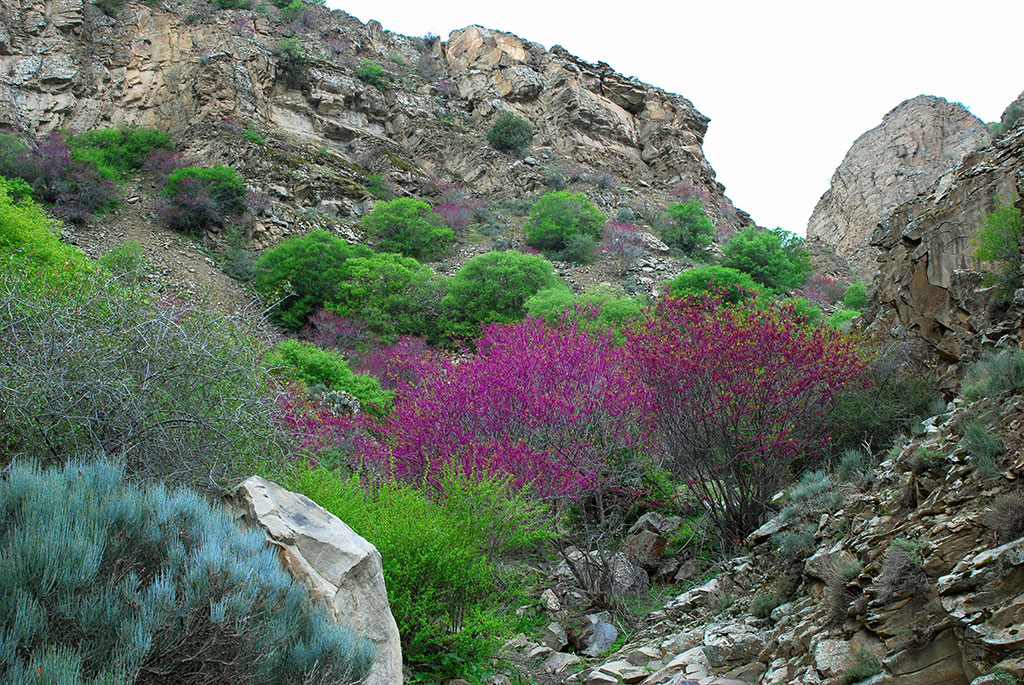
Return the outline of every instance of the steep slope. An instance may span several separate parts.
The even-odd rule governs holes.
[[[878,222],[884,219],[899,205],[910,200],[930,187],[939,177],[952,169],[968,154],[992,141],[986,125],[957,103],[950,103],[941,98],[921,95],[904,102],[885,115],[880,125],[861,135],[854,143],[833,176],[830,187],[818,202],[808,222],[807,237],[821,240],[847,260],[860,278],[870,280],[876,272],[876,252],[868,242]]]
[[[357,219],[371,207],[370,175],[382,174],[398,193],[437,199],[445,186],[460,185],[490,199],[512,199],[546,189],[553,173],[595,179],[595,200],[607,210],[630,205],[640,212],[671,200],[670,188],[690,183],[707,196],[706,208],[720,233],[751,223],[749,216],[731,206],[700,148],[708,121],[688,100],[618,74],[605,64],[585,64],[557,46],[549,50],[511,35],[473,26],[453,33],[447,43],[393,34],[372,21],[365,25],[345,13],[313,6],[291,21],[249,10],[210,10],[208,5],[172,1],[155,5],[127,2],[110,17],[86,0],[16,0],[0,9],[0,128],[32,137],[57,128],[85,130],[114,125],[154,126],[170,131],[194,160],[236,166],[267,201],[250,234],[257,248],[274,244],[285,235],[325,226],[358,241]],[[484,137],[491,124],[506,110],[529,118],[536,133],[529,157],[520,160],[490,148]],[[375,84],[357,74],[365,59],[387,66],[387,73]],[[261,145],[243,135],[250,128],[268,141]]]

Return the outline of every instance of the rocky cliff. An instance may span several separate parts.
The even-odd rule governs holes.
[[[898,207],[874,232],[870,244],[879,251],[878,272],[868,318],[881,319],[891,317],[934,347],[947,388],[955,388],[961,361],[970,362],[984,347],[1020,345],[1023,324],[1024,293],[1019,293],[1008,303],[998,296],[996,287],[985,287],[979,264],[972,256],[971,237],[981,226],[983,216],[1009,201],[1024,209],[1024,126],[1018,126],[988,147],[966,157],[952,173],[944,176],[925,193]]]
[[[877,250],[868,243],[877,224],[888,217],[896,207],[930,188],[937,179],[951,170],[969,153],[990,143],[991,137],[986,126],[961,105],[931,96],[919,96],[904,102],[885,115],[880,125],[860,136],[854,143],[833,176],[830,187],[818,202],[808,222],[807,237],[821,240],[846,259],[860,279],[870,280],[876,272]]]
[[[248,10],[214,10],[190,2],[126,3],[111,17],[86,0],[13,0],[0,9],[0,128],[32,137],[59,127],[81,130],[125,124],[167,129],[197,160],[235,165],[269,202],[252,231],[253,244],[263,248],[289,233],[327,226],[358,240],[356,220],[373,202],[365,187],[371,174],[383,174],[399,193],[432,198],[447,184],[464,185],[473,193],[513,199],[542,189],[552,173],[588,174],[600,181],[595,200],[609,209],[629,204],[663,203],[674,184],[692,184],[708,195],[707,210],[718,228],[726,232],[751,221],[728,201],[700,147],[709,121],[688,100],[616,73],[608,65],[584,63],[557,46],[549,50],[512,35],[472,26],[452,34],[447,42],[388,33],[376,22],[363,23],[344,13],[313,6],[291,21]],[[529,158],[520,160],[490,148],[484,137],[491,124],[506,110],[528,118],[536,132]],[[357,78],[357,70],[365,59],[387,66],[388,73],[377,85]],[[289,38],[300,39],[300,59],[288,61]],[[269,141],[263,146],[240,135],[249,127]]]

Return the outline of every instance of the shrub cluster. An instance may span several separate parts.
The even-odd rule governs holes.
[[[669,205],[664,216],[661,221],[661,238],[669,247],[677,249],[687,256],[692,256],[711,243],[714,227],[703,211],[700,200],[696,199]]]
[[[779,290],[789,290],[801,286],[812,271],[809,254],[799,246],[804,240],[782,229],[762,230],[752,225],[732,237],[722,248],[722,265],[750,274],[755,281],[767,288]]]
[[[453,231],[445,225],[442,217],[431,209],[430,205],[420,200],[402,197],[391,201],[378,202],[372,211],[363,217],[362,224],[368,237],[376,241],[379,249],[385,252],[393,252],[418,259],[429,256],[440,255],[446,251],[454,236]]]
[[[368,59],[364,59],[356,71],[356,76],[361,80],[382,90],[387,87],[388,82],[386,70],[378,64]]]
[[[492,125],[487,134],[487,139],[495,148],[519,154],[529,146],[533,136],[532,126],[524,118],[517,116],[511,112],[506,112]]]
[[[174,228],[193,235],[201,235],[202,231],[212,225],[224,225],[229,218],[242,213],[247,195],[245,181],[233,168],[220,165],[212,168],[187,167],[174,170],[168,176],[156,205],[157,211],[164,220]]]
[[[999,284],[1001,292],[1005,294],[1010,293],[1024,284],[1024,254],[1021,247],[1022,219],[1020,210],[1011,204],[1006,204],[985,215],[982,221],[982,227],[975,233],[973,242],[977,259],[988,262],[996,262],[1002,269],[991,277],[992,281]]]
[[[669,290],[674,296],[681,296],[705,293],[719,293],[727,303],[735,304],[755,296],[760,289],[748,273],[727,267],[712,265],[713,266],[698,267],[686,270],[670,283]]]
[[[169,134],[154,129],[134,128],[104,129],[91,131],[69,138],[67,142],[72,152],[72,158],[79,163],[94,165],[102,177],[110,180],[117,181],[132,173],[140,171],[153,153],[159,150],[169,151],[174,149]]]
[[[261,532],[241,533],[225,513],[188,491],[169,491],[161,487],[145,489],[125,484],[122,469],[109,462],[72,461],[65,467],[45,470],[19,461],[0,482],[0,554],[5,560],[0,619],[5,628],[0,658],[0,679],[8,683],[148,682],[205,683],[220,682],[322,684],[361,682],[373,660],[373,645],[329,623],[324,615],[310,607],[308,593],[282,570],[275,554],[265,543]]]
[[[546,193],[532,207],[524,227],[528,244],[535,248],[557,252],[568,248],[576,238],[585,237],[595,242],[601,239],[606,217],[582,194],[563,191]]]
[[[383,415],[389,411],[393,393],[382,390],[377,379],[366,375],[353,373],[350,369],[347,361],[338,353],[320,348],[311,343],[292,339],[283,341],[276,346],[275,351],[268,360],[271,365],[279,369],[287,376],[303,382],[308,386],[323,386],[329,391],[343,391],[355,396],[359,401],[362,408],[372,414]]]

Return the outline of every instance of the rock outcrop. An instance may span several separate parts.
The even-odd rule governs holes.
[[[853,144],[833,176],[830,187],[818,202],[808,222],[807,237],[820,239],[847,260],[859,278],[870,280],[876,273],[877,249],[868,243],[878,223],[886,219],[895,208],[929,189],[938,178],[950,172],[967,155],[991,142],[991,136],[986,125],[959,104],[931,96],[919,96],[904,102],[885,115],[880,125],[860,136]]]
[[[1024,321],[1024,292],[1007,304],[994,287],[986,287],[979,271],[983,266],[972,257],[971,236],[980,229],[983,216],[1002,203],[1012,203],[1024,210],[1024,127],[1018,127],[987,148],[966,157],[955,171],[944,176],[926,193],[902,205],[878,226],[870,242],[879,253],[879,273],[872,291],[868,319],[892,318],[935,348],[946,388],[953,389],[960,374],[959,362],[972,360],[982,347],[1019,345]]]
[[[374,546],[358,535],[343,522],[305,497],[291,492],[258,476],[253,476],[239,485],[228,498],[226,504],[235,520],[245,527],[264,529],[269,543],[278,549],[283,566],[309,589],[314,601],[324,606],[335,621],[370,639],[377,649],[376,659],[366,682],[370,685],[399,685],[403,679],[399,632],[388,603],[380,554]]]
[[[255,247],[264,248],[288,234],[324,227],[359,241],[357,219],[373,205],[366,187],[371,174],[385,174],[397,193],[436,198],[439,186],[460,184],[473,193],[513,199],[544,189],[550,173],[576,170],[598,180],[597,203],[664,204],[673,185],[691,184],[707,195],[707,212],[723,233],[752,222],[730,204],[701,150],[708,120],[686,99],[620,75],[604,64],[589,65],[557,47],[550,50],[508,34],[473,26],[452,33],[447,43],[392,34],[373,21],[365,25],[344,12],[311,6],[296,24],[252,10],[215,10],[180,0],[152,4],[128,0],[111,17],[87,0],[13,0],[0,8],[0,129],[32,137],[57,128],[85,130],[114,125],[156,126],[170,132],[198,161],[236,166],[266,200],[250,236]],[[506,110],[525,116],[536,130],[530,157],[521,161],[491,148],[484,137],[491,124]],[[387,66],[388,72],[379,85],[357,77],[363,59]],[[292,70],[284,56],[289,39],[301,39],[302,62]],[[264,145],[243,136],[249,126],[269,141]]]

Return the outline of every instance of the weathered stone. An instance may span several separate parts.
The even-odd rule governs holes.
[[[603,620],[596,614],[587,615],[585,624],[581,632],[584,645],[582,652],[586,656],[596,657],[607,651],[617,639],[618,631],[615,626]]]
[[[813,655],[815,668],[823,675],[827,677],[834,677],[838,676],[851,665],[851,649],[849,643],[843,640],[824,639],[815,644]]]
[[[709,623],[705,629],[703,645],[705,654],[710,665],[717,668],[728,666],[731,662],[756,660],[765,646],[765,642],[759,631],[746,624],[738,623],[723,624],[719,623]]]
[[[969,681],[964,672],[960,654],[960,647],[953,630],[945,630],[925,647],[900,651],[886,658],[883,663],[887,672],[892,675],[890,682],[906,685],[925,683],[933,685],[966,685]]]
[[[561,610],[561,604],[557,596],[550,587],[542,592],[540,599],[545,609],[550,612],[556,612]]]
[[[561,650],[568,646],[569,642],[565,629],[558,622],[552,622],[543,631],[540,638],[541,642],[556,652]]]
[[[660,559],[664,553],[667,541],[662,535],[647,530],[643,530],[626,537],[622,544],[621,550],[632,562],[649,571],[656,569]]]
[[[544,670],[550,673],[560,673],[572,666],[581,662],[582,658],[574,654],[564,653],[559,651],[555,651],[547,656],[543,663]]]
[[[366,682],[372,685],[393,685],[403,682],[399,633],[387,600],[380,554],[375,547],[353,532],[346,524],[305,497],[291,492],[258,476],[253,476],[237,486],[225,503],[236,521],[247,527],[263,529],[270,544],[277,548],[285,568],[308,587],[314,601],[326,607],[334,620],[373,641],[378,653]]]
[[[877,271],[876,249],[868,245],[875,226],[890,215],[896,207],[925,191],[941,176],[956,167],[966,155],[992,141],[986,125],[961,105],[931,96],[919,96],[904,102],[885,115],[880,125],[860,136],[854,143],[833,176],[830,188],[819,201],[808,222],[807,237],[822,240],[848,261],[860,278],[870,280]]]

